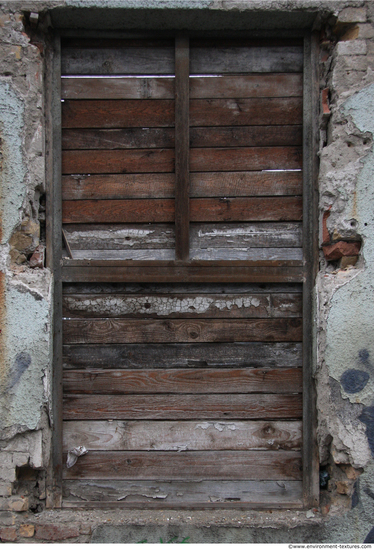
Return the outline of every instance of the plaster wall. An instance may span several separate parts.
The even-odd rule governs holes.
[[[374,120],[374,4],[363,0],[230,0],[226,2],[206,0],[88,0],[3,1],[0,14],[0,348],[0,540],[59,540],[103,542],[131,542],[190,537],[190,542],[374,542],[374,337],[374,157],[373,146]],[[142,28],[238,29],[244,32],[280,28],[313,28],[320,33],[320,85],[321,92],[319,171],[320,213],[320,267],[315,286],[317,355],[314,376],[317,390],[318,438],[321,468],[331,478],[321,492],[321,508],[300,512],[208,512],[113,513],[53,511],[45,511],[45,479],[49,461],[52,421],[51,417],[52,327],[53,279],[44,262],[45,230],[44,206],[46,157],[44,150],[45,116],[43,74],[46,47],[56,25],[68,28],[103,27],[109,30]],[[360,253],[330,260],[325,246],[349,245],[359,242]]]

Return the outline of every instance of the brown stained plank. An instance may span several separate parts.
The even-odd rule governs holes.
[[[301,419],[302,413],[302,398],[300,394],[293,395],[271,394],[243,394],[178,395],[77,395],[65,395],[63,420],[133,420],[137,419],[160,420],[208,420],[257,419],[261,420],[270,419]]]
[[[115,250],[120,251],[138,249],[173,249],[175,245],[175,233],[173,224],[97,224],[69,224],[64,227],[64,231],[67,238],[73,251],[82,250]]]
[[[286,316],[301,317],[302,294],[254,294],[249,293],[243,296],[237,295],[218,295],[210,294],[202,295],[186,294],[182,295],[116,294],[68,294],[63,296],[63,317],[96,317],[167,318],[251,318],[282,317]]]
[[[63,151],[62,156],[62,174],[93,173],[125,173],[138,172],[142,173],[149,172],[174,172],[174,149],[131,149],[127,150],[105,150],[98,153],[94,150]]]
[[[61,83],[61,97],[64,99],[174,99],[174,78],[81,78],[62,78]]]
[[[241,147],[239,148],[202,148],[192,149],[190,156],[191,157],[190,166],[191,172],[218,171],[269,170],[282,169],[282,170],[297,169],[301,169],[302,165],[302,147]]]
[[[69,260],[69,262],[63,261],[62,274],[62,282],[94,282],[110,283],[121,282],[168,283],[184,282],[197,283],[299,283],[304,282],[304,267],[290,266],[278,266],[276,262],[265,262],[265,265],[257,262],[252,265],[239,265],[235,264],[227,265],[201,265],[181,266],[173,265],[161,266],[141,265],[137,266],[117,265],[122,262],[111,262],[108,266],[108,261],[102,262],[89,262]]]
[[[214,78],[210,77],[196,77],[190,78],[190,97],[194,99],[213,98],[239,98],[262,97],[283,97],[302,96],[303,87],[302,74],[292,73],[287,73],[283,74],[277,73],[278,74],[244,75],[233,75]]]
[[[222,481],[172,482],[142,481],[78,480],[63,481],[64,495],[63,507],[98,507],[103,504],[109,507],[138,507],[179,508],[184,507],[192,509],[195,505],[201,508],[224,507],[228,509],[232,507],[266,507],[272,509],[278,507],[294,507],[298,504],[301,508],[302,486],[301,481]]]
[[[170,173],[163,173],[143,174],[103,174],[99,175],[81,174],[62,177],[62,200],[97,199],[155,198],[174,198],[175,175]],[[302,195],[302,172],[264,172],[245,172],[230,172],[194,173],[190,174],[190,197],[218,197]]]
[[[174,198],[175,176],[173,173],[161,173],[143,174],[103,174],[99,175],[83,174],[67,176],[62,176],[62,200],[102,199],[151,198]]]
[[[159,421],[66,421],[63,426],[64,452],[83,444],[88,451],[94,450],[101,451],[121,451],[136,450],[153,451],[198,450],[202,451],[217,450],[300,450],[302,437],[302,426],[301,421],[203,421],[181,421],[177,422]]]
[[[211,199],[190,199],[190,214],[192,222],[218,222],[257,221],[298,221],[302,219],[302,197],[281,197],[279,198],[233,198]],[[63,207],[62,222],[66,224],[72,223],[76,224],[97,223],[149,223],[174,222],[174,199],[135,200],[97,200],[63,201]]]
[[[213,393],[223,394],[228,393],[268,393],[281,394],[302,392],[302,369],[202,369],[198,369],[132,370],[95,370],[71,371],[65,372],[63,382],[64,392],[72,394],[143,394],[166,393],[194,393],[198,394]]]
[[[175,105],[173,100],[81,100],[77,101],[73,100],[65,100],[62,104],[62,128],[119,128],[142,127],[174,127],[174,115]]]
[[[218,73],[247,73],[251,72],[255,73],[280,72],[302,72],[303,64],[303,52],[302,47],[296,45],[274,46],[266,44],[255,46],[242,44],[238,43],[226,46],[217,42],[213,45],[205,44],[198,45],[192,44],[190,56],[191,56],[191,74],[197,74],[202,75]]]
[[[109,130],[105,129],[66,129],[62,133],[62,150],[101,149],[107,150],[114,149],[139,148],[174,148],[174,137],[175,133],[173,128],[130,128]],[[297,146],[302,144],[302,125],[291,125],[289,126],[247,126],[191,128],[190,135],[190,147],[197,147],[260,147],[284,145],[289,146]]]
[[[189,137],[189,38],[186,36],[177,36],[175,42],[175,255],[177,260],[187,261],[189,258],[189,222],[190,218],[189,207],[189,180],[190,160]]]
[[[254,98],[250,99],[190,99],[190,126],[232,126],[269,125],[285,125],[296,124],[300,125],[302,122],[302,98]]]
[[[302,367],[302,343],[276,343],[250,342],[252,343],[178,344],[150,344],[146,346],[134,344],[126,345],[64,345],[63,350],[63,363],[64,369],[89,369],[93,368],[108,369],[132,369],[197,368],[201,367],[218,368],[277,368]]]
[[[61,75],[122,75],[127,74],[134,75],[162,75],[174,73],[174,53],[172,43],[161,42],[137,41],[117,40],[110,43],[107,39],[106,44],[101,40],[94,43],[87,41],[65,44],[62,49],[61,62]]]
[[[233,452],[221,451],[204,452],[194,451],[183,453],[170,453],[159,451],[149,453],[140,451],[108,452],[102,453],[94,451],[81,457],[71,469],[64,468],[63,479],[102,479],[183,480],[190,479],[213,480],[229,480],[233,479],[254,480],[301,480],[301,457],[299,452],[287,451],[237,451]]]
[[[62,223],[143,223],[174,222],[174,200],[170,199],[139,200],[135,200],[125,201],[108,200],[100,201],[102,200],[63,201],[62,206]]]
[[[286,126],[253,126],[199,127],[190,128],[190,144],[192,148],[201,147],[255,147],[278,146],[282,145],[291,146],[297,146],[302,144],[302,129],[301,125],[290,125]]]
[[[170,128],[126,128],[124,129],[103,130],[101,129],[64,129],[62,132],[62,146],[63,150],[82,150],[102,149],[106,150],[117,149],[121,149],[174,148],[174,129]]]
[[[283,319],[216,320],[210,319],[200,320],[171,320],[111,319],[68,319],[63,322],[63,332],[64,344],[101,343],[107,344],[118,343],[172,343],[183,342],[187,343],[200,342],[244,342],[255,341],[272,342],[301,341],[302,331],[302,320],[297,318]]]
[[[278,197],[276,198],[232,198],[210,199],[191,199],[190,204],[191,222],[215,222],[219,221],[223,222],[248,221],[298,221],[302,219],[302,197]]]

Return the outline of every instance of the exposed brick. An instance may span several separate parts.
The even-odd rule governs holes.
[[[45,259],[45,248],[43,245],[39,245],[35,250],[30,259],[30,267],[35,268],[42,268],[44,267]]]
[[[22,524],[24,525],[20,525],[19,530],[19,532],[18,530],[20,536],[26,538],[30,538],[34,536],[35,530],[35,526],[31,524]]]
[[[360,242],[348,242],[340,241],[331,245],[322,246],[325,257],[327,261],[334,261],[339,259],[345,256],[357,256],[360,250],[361,244]]]
[[[79,535],[79,529],[76,527],[60,526],[48,524],[42,525],[35,525],[35,538],[41,540],[46,540],[55,541],[78,537]]]
[[[0,510],[7,510],[15,512],[20,512],[27,511],[29,506],[29,502],[27,496],[26,498],[22,497],[14,496],[15,497],[4,498],[0,499]]]
[[[329,96],[329,88],[326,88],[322,90],[321,95],[321,109],[323,118],[327,118],[331,115],[331,111],[330,111],[328,98]]]
[[[367,51],[367,46],[365,40],[353,40],[351,41],[342,41],[337,44],[337,53],[340,55],[366,55]]]
[[[349,7],[344,9],[339,13],[338,18],[338,22],[344,23],[366,22],[367,19],[366,10],[365,8],[353,8]]]
[[[354,266],[357,262],[358,260],[358,256],[343,256],[340,261],[340,268],[343,269]]]
[[[16,528],[14,527],[2,527],[4,528],[0,528],[0,540],[6,542],[12,542],[16,540],[17,539],[17,535]]]
[[[330,205],[329,209],[324,212],[322,220],[322,235],[323,243],[321,244],[326,244],[330,243],[330,235],[327,226],[327,220],[329,217],[331,212],[330,211],[331,207]]]

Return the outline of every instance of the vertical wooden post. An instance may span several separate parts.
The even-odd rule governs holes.
[[[53,274],[53,354],[52,377],[52,416],[51,420],[52,430],[52,444],[49,468],[47,478],[47,508],[61,508],[62,492],[62,295],[61,262],[62,255],[61,214],[62,209],[61,194],[61,72],[60,37],[55,36],[48,50],[45,79],[46,112],[46,180],[47,184],[46,203],[46,234],[47,242],[46,253],[47,265]]]
[[[318,506],[319,498],[319,464],[316,431],[316,400],[313,373],[316,362],[315,283],[318,266],[318,121],[319,83],[319,37],[317,32],[304,38],[304,82],[303,103],[304,107],[303,128],[303,239],[304,261],[303,308],[303,490],[305,507],[311,507]]]
[[[188,261],[189,257],[189,38],[185,36],[177,36],[175,42],[175,233],[176,237],[175,248],[176,260]]]

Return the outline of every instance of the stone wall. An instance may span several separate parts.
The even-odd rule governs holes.
[[[155,0],[115,1],[44,0],[39,2],[17,0],[3,3],[0,12],[0,345],[0,540],[5,541],[31,541],[128,542],[169,540],[174,537],[194,542],[374,542],[374,246],[374,3],[362,0],[231,0],[225,1],[171,0],[167,3]],[[184,9],[184,21],[197,28],[206,21],[222,21],[223,28],[245,27],[246,15],[267,27],[293,13],[295,28],[297,21],[314,20],[314,27],[320,34],[320,80],[321,102],[319,118],[320,268],[315,287],[317,355],[314,373],[317,391],[318,437],[322,477],[326,484],[321,488],[321,507],[305,512],[132,512],[90,512],[48,511],[45,506],[51,435],[52,301],[52,276],[45,263],[44,54],[56,10],[73,25],[80,26],[70,10],[83,7],[104,7],[107,14],[120,7],[128,17],[129,26],[136,26],[137,9],[150,10],[146,25],[184,25],[174,15]],[[87,10],[87,20],[95,22],[94,10]]]

